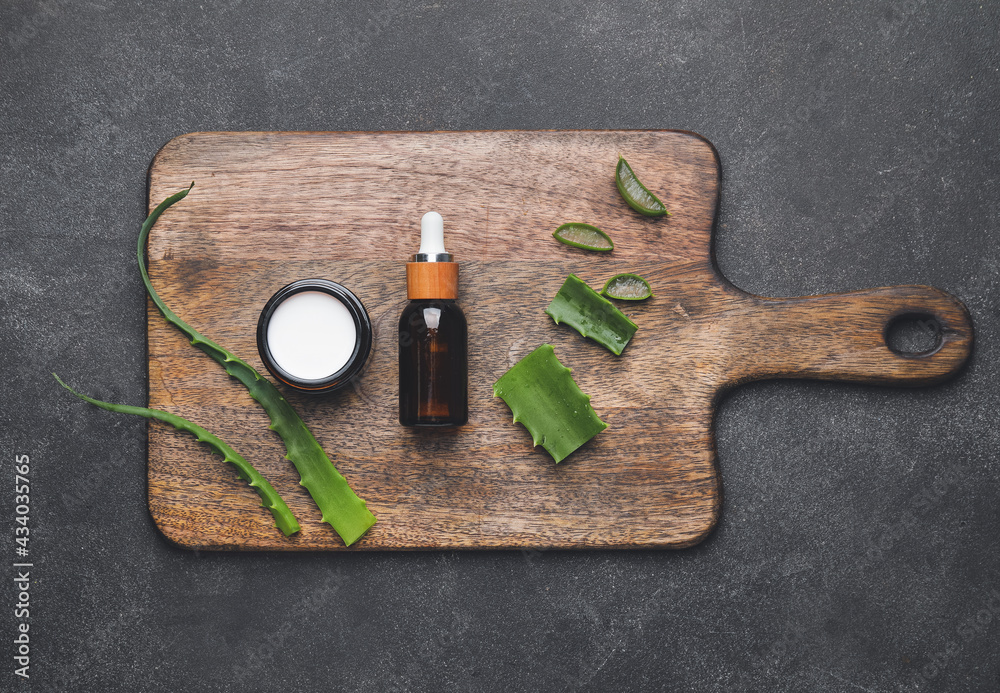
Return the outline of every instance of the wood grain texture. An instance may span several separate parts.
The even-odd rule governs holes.
[[[149,258],[151,278],[166,303],[193,326],[263,371],[253,339],[259,310],[275,291],[294,280],[321,276],[349,287],[366,304],[375,328],[375,344],[367,369],[354,388],[318,398],[283,390],[379,521],[351,550],[445,548],[684,547],[704,539],[718,520],[721,496],[712,429],[715,404],[723,390],[760,378],[799,377],[917,385],[939,381],[958,371],[972,349],[972,322],[959,300],[928,286],[903,286],[816,297],[773,299],[746,294],[725,281],[713,263],[711,237],[718,201],[721,168],[712,144],[694,134],[674,131],[573,131],[555,132],[321,133],[194,133],[173,139],[157,154],[150,169],[150,207],[195,180],[193,193],[166,212],[150,235]],[[154,521],[168,538],[184,547],[215,549],[344,550],[341,541],[319,516],[261,411],[239,385],[185,340],[150,304],[148,316],[150,405],[180,414],[214,431],[248,458],[286,499],[304,528],[297,537],[283,538],[256,497],[225,464],[189,438],[154,422],[149,428],[149,504]],[[470,424],[455,430],[411,430],[397,425],[396,327],[406,300],[405,263],[419,243],[419,219],[431,208],[444,215],[447,247],[461,265],[460,298],[470,329]],[[503,401],[492,398],[492,382],[542,342],[550,342],[609,428],[557,466],[512,418]],[[549,319],[543,310],[571,271],[596,288],[616,272],[638,272],[654,285],[655,299],[621,306],[640,328],[620,358]],[[941,344],[932,354],[900,355],[887,348],[884,331],[895,316],[929,314],[941,324]],[[647,219],[624,205],[612,176],[620,152],[673,213],[669,219]],[[607,230],[617,245],[612,253],[588,253],[553,241],[552,230],[565,221],[585,221]]]

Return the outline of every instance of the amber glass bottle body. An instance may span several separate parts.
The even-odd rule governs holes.
[[[453,299],[420,299],[411,301],[401,315],[399,325],[399,422],[406,426],[458,426],[466,423],[468,419],[467,388],[467,323],[464,313]]]

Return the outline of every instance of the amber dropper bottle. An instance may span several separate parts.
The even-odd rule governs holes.
[[[399,325],[399,422],[405,426],[458,426],[466,423],[468,418],[467,389],[467,323],[463,312],[457,303],[459,266],[444,248],[442,216],[436,212],[428,212],[421,218],[421,241],[419,250],[406,265],[408,304],[401,315]]]

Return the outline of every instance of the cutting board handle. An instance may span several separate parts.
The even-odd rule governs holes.
[[[972,353],[973,325],[968,310],[957,298],[936,288],[920,285],[900,285],[846,293],[775,299],[754,296],[756,305],[745,325],[750,332],[742,337],[751,340],[736,382],[772,378],[809,378],[898,385],[924,385],[943,381],[958,371]],[[890,326],[899,318],[915,318],[937,333],[937,345],[924,353],[900,353],[890,348],[887,339]]]

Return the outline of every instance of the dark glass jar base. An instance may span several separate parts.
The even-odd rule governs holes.
[[[290,283],[275,293],[264,306],[258,320],[256,336],[258,350],[261,360],[270,374],[280,382],[299,391],[311,394],[326,394],[345,387],[361,374],[368,360],[373,345],[373,328],[367,311],[356,295],[345,287],[332,281],[317,278],[300,280]],[[324,378],[309,380],[299,378],[289,373],[279,366],[272,356],[267,336],[269,324],[272,316],[282,302],[294,294],[309,291],[323,292],[341,301],[353,318],[356,331],[355,345],[348,361],[336,372]]]

